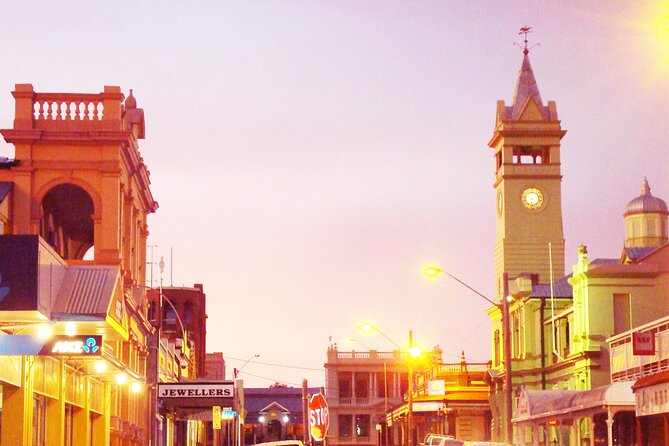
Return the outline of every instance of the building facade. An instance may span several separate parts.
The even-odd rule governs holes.
[[[159,207],[151,194],[148,170],[139,151],[139,140],[144,138],[144,115],[131,92],[127,99],[119,87],[107,87],[99,94],[61,93],[37,93],[30,84],[16,84],[14,127],[0,131],[6,141],[15,146],[14,160],[0,160],[0,270],[2,277],[0,311],[0,385],[2,396],[1,444],[13,445],[148,445],[149,393],[147,382],[147,336],[153,331],[146,314],[145,280],[147,216]],[[20,341],[34,342],[36,334],[44,336],[40,353],[10,347]]]

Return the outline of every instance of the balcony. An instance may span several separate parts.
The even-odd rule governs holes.
[[[669,370],[669,316],[609,338],[607,341],[610,347],[610,366],[612,382],[631,380],[647,375],[662,371]],[[637,332],[652,333],[655,337],[655,355],[633,355],[632,340],[632,334]]]

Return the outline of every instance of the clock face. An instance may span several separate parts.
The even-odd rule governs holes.
[[[533,187],[529,187],[524,190],[522,194],[522,202],[524,206],[528,209],[537,209],[541,207],[543,203],[544,199],[543,193],[537,188]]]

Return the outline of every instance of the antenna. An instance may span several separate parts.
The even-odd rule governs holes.
[[[532,28],[528,26],[523,26],[518,33],[519,35],[523,34],[524,36],[524,43],[522,46],[516,42],[513,44],[523,49],[523,55],[527,55],[531,49],[537,46],[541,45],[538,43],[530,47],[528,47],[528,40],[527,35],[532,32]]]

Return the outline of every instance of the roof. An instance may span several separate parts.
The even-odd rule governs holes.
[[[285,408],[289,412],[298,414],[302,412],[302,388],[246,388],[244,391],[244,405],[247,412],[256,414],[274,403],[278,404]],[[319,393],[319,388],[308,388],[306,393],[313,394]]]
[[[10,159],[6,157],[0,157],[0,169],[8,169],[19,164],[19,161],[18,161],[14,159]]]
[[[539,108],[543,116],[547,117],[548,113],[543,104],[539,90],[528,55],[525,52],[519,73],[512,104],[510,108],[510,119],[517,119],[520,115],[525,106],[531,97]]]
[[[557,280],[553,284],[553,297],[558,298],[571,298],[573,294],[572,287],[568,280],[571,276],[571,274]],[[538,284],[532,286],[532,297],[551,297],[551,288],[550,284]]]
[[[3,201],[13,187],[13,182],[0,182],[0,203]]]
[[[630,261],[636,261],[641,259],[653,251],[657,249],[657,247],[624,247],[624,253]]]
[[[106,317],[110,302],[112,298],[119,274],[119,267],[111,265],[107,266],[97,265],[92,266],[86,265],[75,265],[68,268],[57,298],[53,313],[62,313]]]
[[[514,414],[514,422],[520,422],[563,415],[572,416],[575,412],[592,410],[604,406],[616,406],[635,407],[635,401],[632,389],[633,381],[623,381],[583,391],[571,390],[532,390],[522,389],[517,408]]]
[[[650,191],[650,187],[646,178],[644,178],[641,190],[641,195],[640,195],[632,200],[627,204],[623,215],[626,217],[629,215],[644,213],[659,213],[669,215],[669,211],[665,201],[652,195]]]

